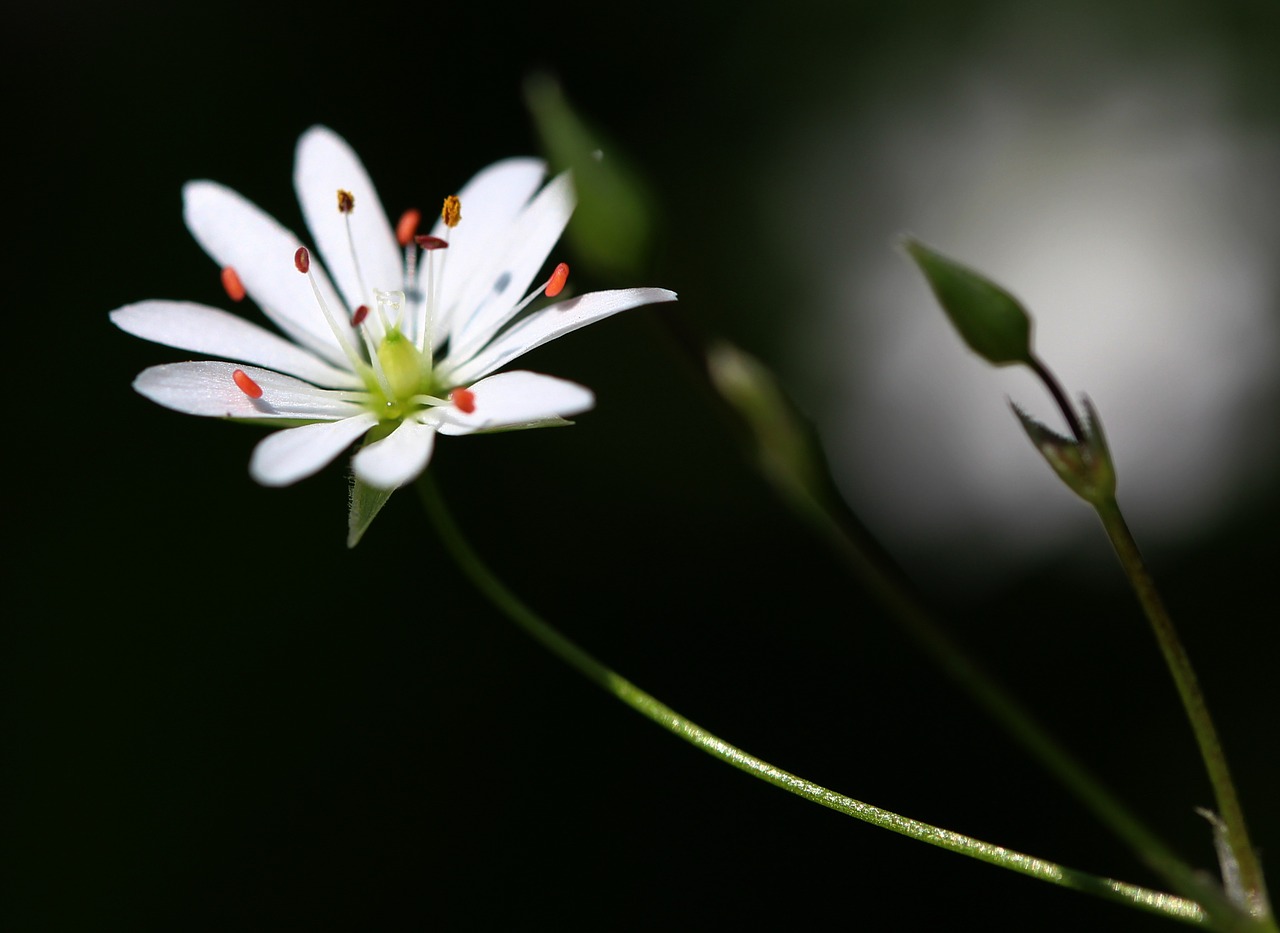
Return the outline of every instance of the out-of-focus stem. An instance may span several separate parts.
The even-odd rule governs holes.
[[[1195,672],[1116,500],[1112,498],[1094,506],[1120,562],[1147,617],[1175,684],[1193,731],[1214,791],[1219,815],[1229,849],[1229,857],[1234,860],[1244,907],[1260,918],[1271,914],[1260,864],[1253,849],[1227,761]]]

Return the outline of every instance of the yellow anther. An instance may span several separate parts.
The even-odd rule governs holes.
[[[459,198],[455,195],[450,195],[444,199],[441,215],[442,220],[447,227],[452,228],[457,226],[461,219],[460,204]]]
[[[340,188],[337,192],[338,209],[340,213],[349,214],[354,210],[354,197],[352,193]]]

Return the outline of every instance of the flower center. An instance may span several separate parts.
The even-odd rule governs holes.
[[[399,328],[394,326],[386,332],[375,352],[390,395],[389,401],[403,402],[430,389],[430,368],[424,356],[411,340],[407,338]]]
[[[470,388],[443,382],[433,367],[435,307],[447,253],[449,232],[461,222],[461,200],[452,195],[445,199],[440,213],[443,237],[416,233],[422,217],[417,210],[406,211],[394,228],[396,240],[405,251],[404,279],[396,290],[368,289],[362,272],[350,217],[356,207],[354,195],[340,188],[337,193],[337,209],[344,218],[352,262],[361,293],[373,296],[375,309],[361,303],[348,316],[329,307],[311,268],[310,251],[300,246],[293,257],[296,270],[307,277],[320,310],[351,368],[366,386],[363,392],[343,393],[349,399],[361,403],[387,426],[434,407],[449,406],[470,415],[478,409],[475,394]],[[541,294],[551,299],[563,292],[569,273],[568,265],[559,262],[548,280],[533,290],[506,315],[511,320]],[[264,398],[263,388],[243,370],[233,371],[233,383],[246,395],[255,400]],[[232,301],[242,300],[246,293],[234,268],[222,269],[222,283]]]

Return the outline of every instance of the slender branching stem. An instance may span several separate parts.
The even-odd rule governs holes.
[[[935,618],[906,576],[836,492],[829,474],[800,483],[794,475],[772,469],[759,455],[753,456],[763,475],[793,512],[825,539],[861,583],[884,606],[890,616],[944,672],[1131,849],[1176,892],[1198,900],[1219,917],[1230,917],[1238,912],[1221,890],[1185,863],[1079,762],[1011,695],[973,661]],[[707,375],[705,341],[690,328],[664,317],[668,332],[704,388],[712,388]],[[722,394],[712,389],[709,395],[714,408],[730,421],[742,423]],[[1068,405],[1065,412],[1072,427],[1083,438],[1083,428]],[[757,439],[747,438],[744,447],[750,451],[758,451]],[[809,443],[815,454],[822,449],[814,436]]]
[[[1208,929],[1235,929],[1231,910],[1211,912],[1195,900],[1092,875],[899,815],[835,792],[790,773],[748,753],[697,725],[628,681],[553,628],[507,588],[479,556],[457,526],[429,474],[424,474],[416,488],[444,544],[476,588],[528,635],[597,686],[668,731],[730,765],[807,800],[899,834],[1035,878]],[[1204,886],[1212,899],[1212,887]]]
[[[1238,874],[1240,891],[1245,907],[1257,916],[1266,917],[1270,913],[1261,867],[1249,839],[1243,813],[1220,740],[1192,665],[1115,498],[1111,497],[1095,507],[1120,562],[1147,617],[1175,684],[1195,736],[1211,782],[1233,865],[1224,865],[1224,875]]]
[[[1194,669],[1114,495],[1103,498],[1090,500],[1102,523],[1126,575],[1151,626],[1190,723],[1214,792],[1222,828],[1215,825],[1215,834],[1222,833],[1226,846],[1218,846],[1228,893],[1240,908],[1260,918],[1271,917],[1261,866],[1252,847],[1228,764]],[[1080,445],[1090,445],[1074,409],[1055,376],[1034,356],[1030,365],[1056,401]]]
[[[1080,445],[1086,443],[1086,436],[1082,424],[1069,399],[1056,377],[1038,357],[1032,355],[1029,359],[1028,364],[1053,397],[1067,422],[1074,438]]]

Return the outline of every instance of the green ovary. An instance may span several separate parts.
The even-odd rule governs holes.
[[[386,387],[371,379],[372,408],[383,420],[399,420],[420,405],[411,401],[415,396],[436,394],[438,390],[426,359],[413,342],[397,329],[388,330],[377,350],[377,357],[385,379]],[[391,396],[387,398],[387,387]]]

